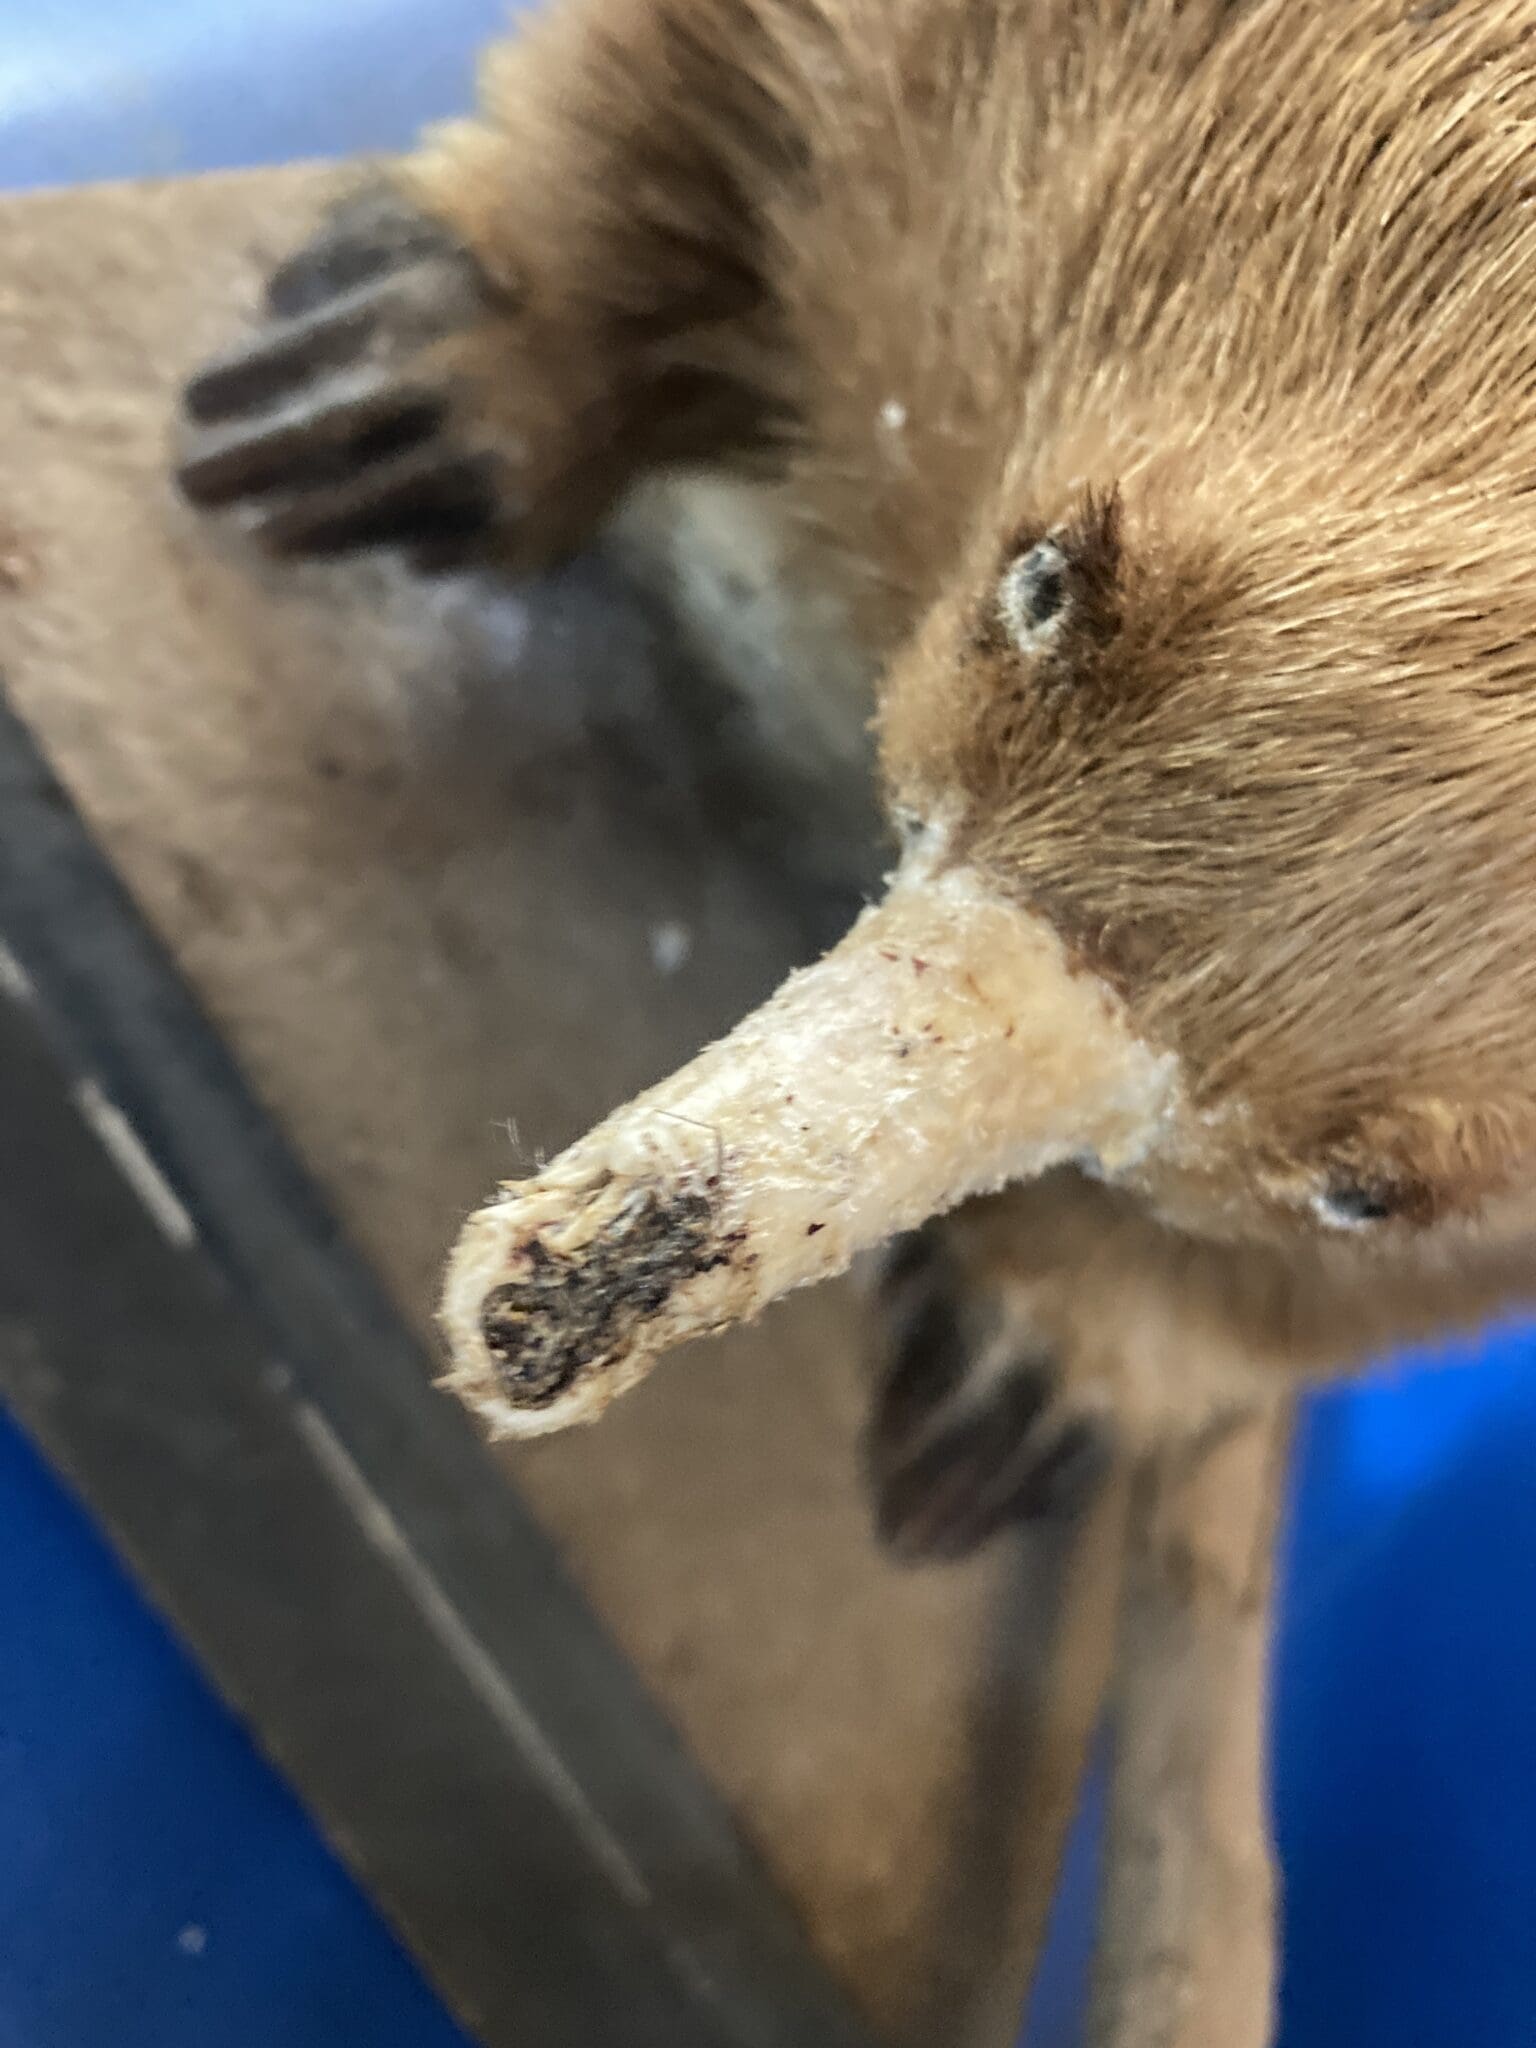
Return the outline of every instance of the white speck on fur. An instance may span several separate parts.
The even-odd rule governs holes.
[[[888,431],[894,434],[901,434],[908,424],[909,416],[907,406],[897,399],[893,398],[886,401],[881,410],[881,424]]]

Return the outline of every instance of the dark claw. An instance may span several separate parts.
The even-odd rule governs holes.
[[[330,230],[280,265],[268,281],[265,297],[267,311],[284,319],[304,315],[332,300],[409,265],[457,251],[450,237],[436,224],[405,210],[393,195],[386,195],[357,205]]]
[[[1004,1326],[994,1304],[969,1288],[940,1233],[922,1233],[896,1247],[882,1279],[881,1306],[893,1333],[890,1367],[880,1388],[867,1444],[879,1535],[903,1561],[958,1559],[976,1550],[1008,1526],[1034,1520],[1073,1518],[1088,1505],[1111,1459],[1111,1438],[1103,1424],[1074,1415],[1060,1400],[1061,1376],[1055,1360],[1047,1353],[997,1357]]]
[[[378,302],[371,296],[335,306],[301,321],[263,330],[249,341],[209,364],[184,387],[184,406],[189,417],[197,424],[212,424],[283,402],[319,373],[340,369],[361,357],[378,326]]]
[[[279,505],[256,521],[254,531],[265,546],[279,556],[332,556],[375,548],[418,548],[434,551],[467,545],[495,524],[499,503],[494,464],[488,456],[444,457],[441,451],[428,447],[387,463],[376,464],[344,483],[309,492]]]
[[[881,1310],[892,1335],[891,1362],[879,1394],[871,1427],[871,1451],[878,1460],[889,1461],[921,1434],[924,1424],[958,1390],[972,1355],[971,1334],[963,1330],[955,1299],[956,1275],[931,1242],[919,1233],[894,1246],[881,1279]]]
[[[387,192],[354,202],[321,237],[282,266],[268,285],[267,303],[274,320],[247,343],[206,367],[186,388],[184,406],[191,428],[177,475],[186,498],[206,510],[241,508],[252,535],[277,556],[329,556],[396,547],[430,570],[460,565],[500,516],[496,469],[490,458],[454,442],[448,393],[419,368],[434,342],[471,325],[483,312],[483,292],[473,263],[438,226],[408,212]]]
[[[272,324],[198,373],[184,389],[184,408],[193,422],[204,426],[289,403],[317,379],[355,365],[377,368],[474,319],[477,302],[467,260],[457,259],[434,267],[390,274],[300,316]]]
[[[377,550],[411,551],[416,566],[426,573],[442,573],[462,562],[492,524],[486,508],[472,498],[450,496],[446,490],[440,493],[423,493],[416,501],[379,505],[353,517],[311,524],[304,531],[268,541],[279,557],[324,559]]]
[[[311,394],[307,402],[241,422],[225,433],[201,437],[177,471],[180,487],[191,501],[207,509],[266,493],[339,483],[366,465],[400,453],[438,432],[447,413],[441,396],[400,385],[384,374],[364,372],[335,379]]]
[[[990,1498],[995,1489],[995,1476],[1024,1448],[1047,1405],[1053,1377],[1048,1366],[1021,1365],[979,1403],[934,1402],[927,1416],[929,1427],[913,1446],[887,1464],[876,1500],[881,1537],[898,1553],[917,1556],[950,1551],[949,1533],[965,1529],[981,1510],[983,1493]]]
[[[882,1539],[903,1561],[956,1560],[971,1554],[1008,1527],[1036,1520],[1073,1518],[1088,1506],[1107,1468],[1111,1452],[1106,1431],[1090,1420],[1049,1420],[1048,1397],[1025,1370],[1026,1386],[1016,1413],[1011,1388],[991,1406],[935,1439],[918,1457],[892,1475],[878,1497],[878,1519]]]

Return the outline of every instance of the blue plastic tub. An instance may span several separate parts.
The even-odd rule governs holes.
[[[1400,1372],[1313,1404],[1302,1440],[1277,1663],[1276,1798],[1287,1891],[1284,2048],[1536,2048],[1536,1382],[1531,1334],[1517,1331],[1486,1345],[1472,1370]],[[236,2048],[364,2040],[388,2048],[445,2048],[457,2036],[292,1805],[32,1459],[0,1433],[0,1628],[13,1653],[0,1673],[0,2048]],[[0,184],[19,186],[389,148],[468,101],[474,49],[507,14],[490,0],[138,0],[52,0],[51,7],[0,0]],[[1079,1832],[1030,2031],[1031,2048],[1065,2048],[1074,2038],[1092,1881],[1092,1812]],[[131,1710],[106,1716],[81,1703],[112,1692]],[[167,1835],[164,1806],[173,1786],[181,1812]]]

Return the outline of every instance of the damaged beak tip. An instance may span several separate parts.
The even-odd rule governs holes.
[[[468,1223],[450,1262],[441,1320],[452,1360],[446,1383],[499,1435],[533,1436],[592,1420],[673,1345],[751,1318],[780,1294],[844,1270],[856,1255],[967,1197],[1092,1152],[1111,1170],[1147,1148],[1169,1095],[1167,1068],[1135,1041],[1099,983],[1072,971],[1053,932],[961,868],[898,874],[889,892],[818,965],[797,974],[725,1039],[608,1119],[531,1181],[513,1184]]]

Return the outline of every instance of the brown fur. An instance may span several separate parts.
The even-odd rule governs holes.
[[[1316,1372],[1536,1294],[1527,1270],[1536,1224],[1536,963],[1531,822],[1535,816],[1536,333],[1524,311],[1536,270],[1536,0],[1354,0],[564,0],[488,61],[481,117],[434,137],[400,174],[410,193],[472,252],[487,282],[483,322],[435,345],[466,435],[497,447],[521,514],[513,555],[534,562],[575,544],[647,470],[682,463],[754,477],[795,532],[794,574],[843,601],[883,678],[878,733],[892,815],[945,826],[952,852],[1056,924],[1083,965],[1114,982],[1144,1038],[1179,1055],[1195,1115],[1127,1194],[1065,1176],[962,1214],[953,1227],[1020,1311],[1026,1296],[1079,1376],[1157,1422],[1207,1406],[1232,1360]],[[998,624],[998,585],[1011,560],[1047,536],[1062,553],[1065,609],[1047,644],[1021,653]]]

